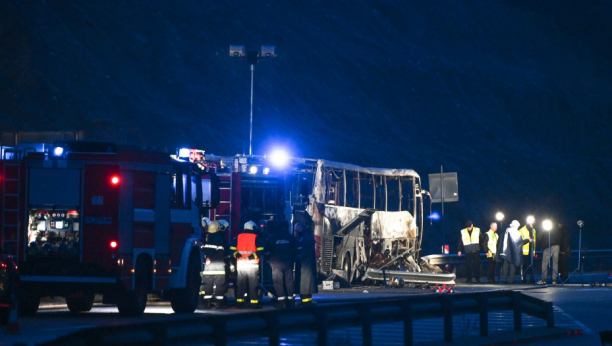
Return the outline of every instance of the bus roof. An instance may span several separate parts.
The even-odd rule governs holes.
[[[374,175],[378,175],[396,177],[413,177],[420,178],[418,174],[414,170],[410,169],[401,169],[381,168],[363,167],[351,164],[337,162],[326,160],[318,160],[319,165],[334,169],[342,170],[351,171],[370,174]]]

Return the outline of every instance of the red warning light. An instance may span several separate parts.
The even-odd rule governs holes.
[[[120,180],[119,176],[115,175],[114,174],[111,178],[111,184],[114,185],[118,185],[120,181]]]
[[[110,243],[110,247],[113,249],[116,249],[118,245],[119,244],[115,241],[111,241]]]

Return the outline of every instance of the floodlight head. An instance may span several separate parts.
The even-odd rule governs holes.
[[[53,149],[53,155],[58,157],[63,155],[64,151],[64,148],[58,146]]]
[[[547,219],[542,222],[542,228],[546,231],[550,231],[553,227],[553,223],[552,221]]]
[[[578,222],[577,220],[577,225],[582,228],[584,224],[585,223],[581,220],[579,220]]]
[[[526,220],[527,223],[531,225],[533,225],[533,224],[535,221],[535,217],[531,215],[529,215]]]
[[[495,216],[497,221],[502,221],[504,219],[505,215],[501,212],[497,212]]]
[[[247,55],[246,54],[245,46],[234,45],[230,45],[230,49],[229,54],[231,57],[239,58],[243,58]]]
[[[252,174],[257,174],[258,170],[258,167],[255,165],[251,165],[249,168],[249,173]]]
[[[276,57],[275,48],[275,46],[263,46],[262,44],[261,49],[261,55],[259,55],[263,58],[272,58]]]
[[[288,164],[289,158],[287,154],[284,150],[280,149],[275,149],[272,153],[269,158],[272,165],[281,168],[285,167]]]

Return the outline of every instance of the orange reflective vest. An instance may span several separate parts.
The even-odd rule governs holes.
[[[257,235],[252,233],[243,233],[237,236],[237,247],[236,251],[241,254],[241,257],[238,257],[237,261],[245,261],[249,260],[249,256],[253,254],[255,258],[251,263],[259,263],[259,259],[256,253],[257,252],[256,239]]]

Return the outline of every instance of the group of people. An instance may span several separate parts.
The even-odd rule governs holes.
[[[268,222],[269,236],[265,237],[259,230],[257,224],[252,221],[246,222],[241,233],[228,244],[224,232],[230,225],[224,220],[209,222],[207,239],[202,248],[205,256],[205,264],[200,292],[203,308],[210,308],[214,305],[218,309],[225,308],[229,273],[234,269],[231,258],[235,259],[237,276],[235,292],[237,307],[258,309],[262,307],[259,298],[260,270],[262,257],[268,261],[272,269],[272,277],[278,301],[274,308],[295,308],[295,296],[300,295],[302,306],[312,305],[312,294],[316,292],[316,274],[315,241],[308,226],[299,222],[294,226],[295,236],[291,234],[289,221]]]
[[[534,269],[532,260],[534,256],[537,244],[539,249],[543,251],[541,280],[537,284],[546,284],[548,276],[552,275],[552,283],[557,284],[559,279],[564,282],[568,277],[568,268],[567,263],[571,255],[569,235],[563,224],[559,223],[548,232],[536,232],[534,225],[535,219],[531,218],[524,226],[520,228],[520,222],[516,220],[512,221],[507,229],[502,232],[497,232],[498,228],[496,221],[491,223],[489,231],[482,233],[470,220],[466,222],[465,228],[461,230],[461,234],[458,244],[458,256],[465,252],[466,260],[466,282],[472,282],[473,277],[476,282],[480,282],[480,252],[484,251],[488,259],[487,279],[489,283],[520,283],[515,278],[517,270],[520,270],[521,281],[527,283],[535,283]],[[495,271],[500,268],[499,281],[495,281]],[[553,273],[549,273],[549,257],[552,264]]]

